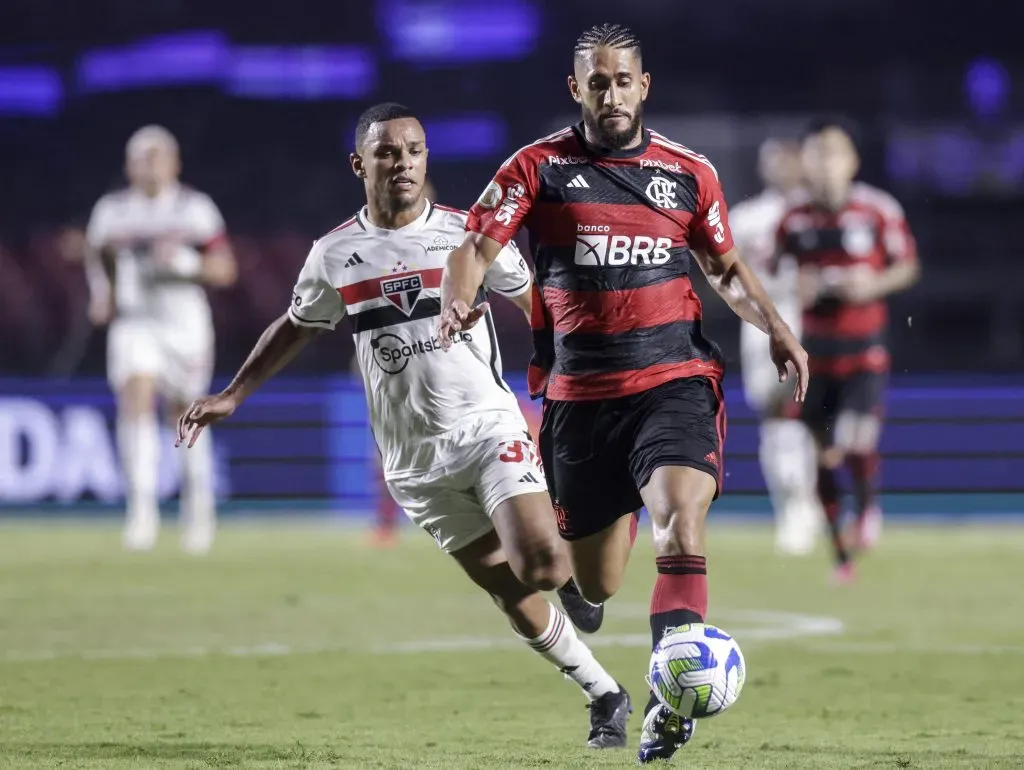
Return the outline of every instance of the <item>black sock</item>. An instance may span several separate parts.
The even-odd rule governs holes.
[[[850,556],[844,544],[840,524],[841,515],[840,494],[835,470],[819,465],[818,470],[817,491],[825,513],[833,546],[836,561],[840,566],[850,561]]]

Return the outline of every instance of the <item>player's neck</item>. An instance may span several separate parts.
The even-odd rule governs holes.
[[[822,190],[816,196],[818,204],[827,209],[834,211],[838,211],[844,207],[848,201],[850,196],[850,187],[842,190],[828,191]]]
[[[136,189],[144,196],[154,200],[162,196],[169,190],[173,188],[174,184],[162,184],[152,188],[148,188],[140,185],[136,185]]]
[[[610,146],[602,142],[601,138],[593,132],[588,125],[584,124],[584,137],[589,145],[612,151],[626,151],[635,149],[643,143],[644,133],[643,125],[640,126],[634,138],[628,144],[621,146]]]
[[[372,225],[381,229],[394,230],[407,226],[418,219],[423,213],[427,205],[426,199],[422,197],[417,204],[411,207],[395,211],[382,207],[372,200],[367,201],[367,213],[369,221]]]

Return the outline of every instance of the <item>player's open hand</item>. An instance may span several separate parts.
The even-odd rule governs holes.
[[[468,330],[477,324],[489,308],[489,303],[483,302],[471,308],[463,301],[456,299],[451,302],[448,307],[443,309],[440,318],[438,328],[438,336],[442,349],[446,351],[452,347],[454,335],[459,332]]]
[[[770,352],[772,360],[777,367],[780,383],[788,380],[790,376],[789,364],[792,364],[797,376],[797,383],[794,393],[794,401],[803,402],[805,398],[809,381],[808,355],[786,324],[782,324],[770,331]]]
[[[175,446],[180,447],[184,442],[188,448],[194,446],[204,428],[208,425],[226,418],[232,414],[239,404],[233,395],[222,393],[201,398],[194,401],[179,418]]]

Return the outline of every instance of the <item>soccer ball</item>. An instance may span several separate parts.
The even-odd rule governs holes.
[[[739,646],[731,636],[716,627],[705,624],[687,624],[668,631],[653,650],[650,661],[648,682],[659,701],[674,713],[688,718],[703,718],[717,715],[732,705],[738,698],[745,680],[745,662]]]

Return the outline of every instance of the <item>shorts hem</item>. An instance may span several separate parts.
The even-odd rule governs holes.
[[[647,485],[656,470],[663,467],[687,467],[706,472],[715,480],[716,488],[713,501],[719,499],[722,489],[722,484],[719,469],[709,463],[687,458],[667,458],[663,460],[657,460],[646,468],[643,476],[637,478],[637,488],[641,489]]]
[[[542,493],[546,496],[550,497],[548,486],[538,484],[536,489],[523,488],[498,496],[491,505],[484,507],[484,511],[488,518],[491,518],[494,512],[502,503],[519,496]]]
[[[469,535],[457,539],[454,545],[442,546],[439,548],[445,553],[451,555],[471,545],[495,529],[489,521],[486,526]],[[425,528],[421,527],[425,532]]]
[[[616,514],[606,517],[606,523],[602,526],[588,531],[580,532],[564,532],[559,530],[560,537],[563,541],[570,542],[577,541],[586,538],[604,531],[611,527],[620,519],[624,516],[630,516],[635,515],[638,511],[627,511],[622,513]]]

